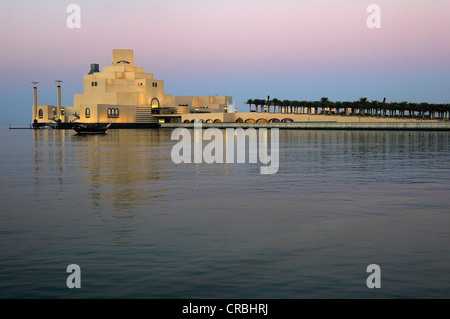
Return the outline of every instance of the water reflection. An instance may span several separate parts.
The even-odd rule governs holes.
[[[426,132],[418,131],[412,132],[378,131],[298,131],[291,130],[280,133],[280,146],[284,155],[285,159],[293,156],[296,161],[309,167],[314,167],[318,170],[332,170],[336,165],[341,168],[342,162],[353,165],[360,170],[369,171],[372,164],[380,165],[384,168],[400,168],[404,165],[409,165],[411,160],[417,160],[424,159],[447,152],[449,148],[449,134],[445,132]]]
[[[167,161],[165,150],[162,146],[166,141],[168,137],[156,130],[112,130],[103,135],[79,136],[70,131],[58,130],[35,130],[33,134],[34,185],[38,195],[47,196],[39,193],[41,189],[48,189],[49,183],[54,186],[51,192],[64,193],[59,196],[54,194],[55,199],[64,200],[64,206],[75,212],[77,207],[87,207],[108,220],[132,219],[140,216],[138,207],[149,207],[154,199],[163,200],[166,196],[166,189],[162,187],[160,181],[165,178]],[[114,232],[125,231],[120,229],[113,229]]]
[[[444,275],[450,266],[449,237],[449,132],[287,131],[280,131],[280,166],[277,175],[260,175],[260,164],[174,164],[169,157],[174,141],[170,140],[171,130],[112,130],[105,136],[76,136],[70,131],[20,131],[0,132],[0,139],[6,151],[0,155],[2,177],[0,221],[1,228],[0,263],[1,295],[5,297],[73,297],[73,292],[62,288],[60,279],[51,277],[72,262],[90,266],[84,276],[92,286],[79,292],[86,298],[107,297],[182,298],[191,296],[222,298],[226,297],[247,298],[366,297],[365,268],[369,263],[381,264],[385,286],[379,293],[381,297],[440,297],[449,295],[450,282]]]
[[[200,209],[237,211],[247,214],[264,211],[270,207],[294,214],[304,213],[306,209],[317,212],[315,217],[326,216],[330,209],[344,213],[349,210],[383,214],[386,205],[396,205],[404,201],[401,196],[391,196],[388,192],[406,193],[406,189],[421,192],[419,185],[445,183],[438,178],[430,179],[421,168],[433,169],[433,165],[440,169],[449,151],[449,134],[445,132],[318,131],[280,130],[280,161],[278,173],[272,176],[261,177],[259,164],[215,164],[197,163],[176,165],[171,160],[170,152],[176,141],[170,140],[171,130],[111,130],[105,135],[79,136],[70,131],[38,130],[33,132],[33,164],[34,191],[37,198],[43,198],[50,207],[61,207],[72,213],[81,211],[90,212],[105,224],[115,243],[132,243],[139,233],[138,226],[143,219],[153,220],[173,213],[190,212],[194,214]],[[421,201],[423,205],[430,205],[431,196]],[[445,190],[432,191],[438,197]],[[367,206],[380,208],[371,211]]]
[[[53,130],[36,130],[34,134],[34,159],[36,175],[35,179],[37,186],[43,177],[39,172],[45,173],[48,166],[53,166],[58,178],[58,183],[62,183],[65,169],[73,170],[81,184],[89,190],[89,197],[94,205],[98,205],[98,201],[111,201],[118,210],[122,210],[131,208],[153,198],[163,196],[165,190],[153,187],[160,179],[164,178],[165,171],[164,167],[165,159],[160,152],[160,143],[166,138],[154,130],[132,132],[128,130],[111,130],[107,135],[78,136],[63,130],[59,131]],[[66,162],[66,152],[71,152],[70,162]]]

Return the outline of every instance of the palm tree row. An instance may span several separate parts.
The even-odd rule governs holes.
[[[450,104],[415,103],[405,102],[385,102],[385,98],[382,102],[375,100],[369,101],[364,96],[357,101],[330,101],[327,97],[323,97],[318,101],[280,100],[276,98],[270,99],[250,99],[245,103],[249,105],[249,112],[256,112],[270,112],[273,106],[273,113],[315,114],[330,115],[361,116],[384,117],[389,117],[431,119],[435,119],[450,120]],[[255,105],[255,110],[252,110],[252,105]]]

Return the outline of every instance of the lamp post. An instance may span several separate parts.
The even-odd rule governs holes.
[[[37,126],[37,84],[40,82],[31,82],[33,85],[33,107],[32,112],[33,116],[32,123],[33,121],[33,126]]]
[[[57,116],[58,126],[61,122],[61,87],[60,83],[64,81],[58,80],[54,81],[57,83]]]
[[[57,119],[60,120],[61,120],[61,82],[63,81],[59,80],[54,81],[59,84],[56,87],[56,96],[57,102],[56,100],[57,114]]]

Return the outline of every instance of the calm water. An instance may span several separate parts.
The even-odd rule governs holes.
[[[72,131],[40,130],[10,130],[2,128],[0,132],[0,298],[378,298],[450,298],[450,132],[280,131],[280,168],[276,175],[260,175],[260,164],[173,164],[169,154],[175,142],[170,140],[171,130],[112,130],[103,136],[75,136]],[[70,263],[81,266],[81,289],[68,289],[66,268]],[[374,263],[381,267],[381,289],[368,289],[366,267]]]

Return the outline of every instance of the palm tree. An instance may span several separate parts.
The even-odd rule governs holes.
[[[343,104],[342,105],[344,109],[344,113],[346,116],[350,115],[350,114],[352,111],[352,102],[346,101],[341,103]]]
[[[303,104],[306,109],[306,114],[311,114],[311,112],[312,102],[310,101],[302,101]]]
[[[446,121],[448,117],[447,118],[448,108],[448,104],[439,104],[440,119]]]
[[[392,112],[391,117],[396,117],[397,115],[397,111],[399,110],[399,106],[398,102],[391,102],[390,104],[391,114]]]
[[[429,108],[428,103],[423,102],[421,103],[420,103],[418,107],[419,109],[419,117],[423,118],[421,119],[423,120],[425,116],[425,114],[428,110]]]
[[[283,100],[282,104],[284,111],[284,113],[288,113],[288,109],[290,105],[290,101],[288,100]]]
[[[314,114],[317,115],[318,115],[319,108],[321,104],[321,102],[319,101],[313,101],[312,104],[312,108],[314,108]]]
[[[253,101],[254,105],[255,103],[256,109],[257,114],[259,111],[258,112],[258,107],[264,103],[264,102],[265,101],[261,102],[263,100],[259,99],[254,99]],[[261,110],[262,112],[262,107]]]
[[[436,105],[437,104],[429,104],[429,116],[431,120],[434,120],[435,119]]]
[[[261,112],[267,112],[267,107],[266,109],[267,101],[268,100],[262,99],[258,100],[260,101],[261,108]]]
[[[295,100],[291,100],[291,111],[292,113],[296,113],[297,105],[297,101]]]
[[[336,115],[340,115],[340,109],[343,107],[343,103],[339,101],[335,101],[337,102],[334,102],[335,109],[336,111]]]
[[[409,103],[405,101],[399,103],[395,102],[386,103],[386,98],[381,102],[376,100],[368,101],[366,97],[362,97],[357,101],[352,102],[348,101],[342,102],[338,101],[334,102],[330,101],[327,97],[323,97],[318,101],[280,100],[274,97],[271,101],[269,97],[266,99],[249,99],[244,103],[249,105],[249,111],[252,112],[252,104],[255,105],[256,112],[258,112],[258,106],[261,106],[261,112],[265,111],[270,113],[270,105],[274,106],[273,112],[284,113],[311,114],[314,107],[314,114],[325,114],[326,112],[330,115],[336,112],[337,116],[341,114],[341,109],[344,109],[344,114],[356,116],[359,112],[360,117],[367,115],[378,117],[405,117],[405,110],[408,110],[408,118],[419,118],[424,119],[428,111],[428,118],[432,120],[437,119],[447,121],[450,117],[450,104],[431,104],[423,102],[421,103]]]
[[[251,105],[254,104],[254,100],[250,99],[248,99],[246,103],[247,104],[249,105],[249,112],[251,112]]]
[[[325,109],[329,104],[329,99],[326,97],[322,97],[320,101],[321,107],[321,114],[324,114]]]
[[[274,104],[274,113],[276,113],[276,109],[278,106],[278,112],[280,111],[279,108],[281,104],[281,101],[279,99],[275,98],[272,101],[273,106]]]
[[[254,105],[255,105],[255,112],[258,112],[258,100],[256,99],[254,99],[252,100]]]
[[[404,113],[407,108],[408,108],[408,102],[404,101],[398,104],[399,111],[399,115],[402,119],[404,117]]]
[[[409,116],[410,118],[414,118],[415,116],[415,112],[418,111],[418,104],[416,103],[408,103],[409,111]]]
[[[378,114],[378,111],[380,107],[379,107],[380,105],[378,101],[376,100],[372,100],[371,103],[371,108],[373,111],[375,116],[379,115]]]
[[[305,109],[307,106],[307,102],[303,100],[302,101],[298,101],[300,109],[301,109],[301,114],[305,114]]]
[[[359,101],[353,101],[351,102],[350,102],[352,106],[351,108],[352,110],[352,115],[356,116],[357,114],[357,112],[359,108]]]
[[[365,117],[365,111],[367,107],[367,104],[368,102],[366,97],[361,97],[359,100],[360,115],[364,115]]]

